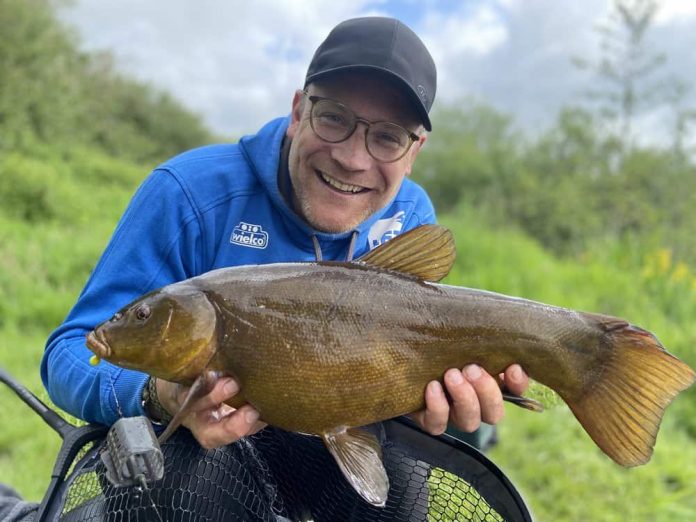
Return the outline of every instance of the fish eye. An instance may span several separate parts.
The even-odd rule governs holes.
[[[138,307],[135,312],[136,314],[137,319],[141,320],[145,320],[150,317],[151,313],[150,307],[148,305],[144,304]]]

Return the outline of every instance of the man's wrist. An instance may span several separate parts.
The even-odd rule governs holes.
[[[171,421],[172,416],[162,404],[159,398],[157,390],[157,378],[150,376],[147,381],[143,389],[142,398],[142,406],[148,418],[153,422],[157,424],[167,424]]]

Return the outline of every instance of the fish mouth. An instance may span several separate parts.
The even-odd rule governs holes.
[[[93,352],[100,358],[108,358],[111,354],[111,350],[101,330],[92,330],[87,336],[86,344],[89,349]]]

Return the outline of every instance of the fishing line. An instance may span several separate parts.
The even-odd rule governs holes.
[[[111,373],[107,371],[107,375],[108,375],[111,388],[115,401],[119,418],[123,418],[124,417],[123,412],[120,406],[113,381],[111,375]]]
[[[150,503],[150,507],[154,510],[159,522],[164,522],[151,495],[144,476],[140,475],[138,478],[140,483],[136,488],[136,490],[147,495],[147,499],[148,499]]]
[[[237,446],[240,454],[240,460],[249,464],[249,471],[255,472],[256,478],[260,479],[262,490],[265,494],[270,505],[272,504],[276,495],[276,489],[273,483],[269,481],[270,475],[267,464],[261,456],[256,448],[253,441],[247,437],[243,437],[232,443]]]
[[[139,485],[135,486],[136,491],[142,494],[145,494],[149,502],[150,506],[154,511],[159,522],[164,522],[150,493],[145,476],[143,474],[139,474],[135,479],[139,482]],[[113,380],[110,372],[106,371],[108,376],[111,389],[116,405],[119,418],[125,418],[117,396]]]

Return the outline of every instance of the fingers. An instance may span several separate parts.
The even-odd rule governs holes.
[[[239,391],[239,384],[232,378],[226,377],[218,380],[218,381],[213,388],[208,394],[196,401],[193,411],[207,410],[218,407],[221,403],[237,394]],[[183,389],[179,396],[182,401],[185,396],[185,389]]]
[[[519,364],[514,364],[509,366],[501,376],[503,384],[507,390],[516,395],[523,395],[527,390],[529,386],[529,378]]]
[[[502,395],[497,382],[493,377],[478,366],[473,364],[465,367],[461,372],[456,369],[449,369],[445,375],[445,383],[449,394],[452,400],[452,407],[451,418],[455,425],[463,431],[470,432],[479,428],[481,422],[492,424],[499,422],[504,417],[504,409]]]
[[[249,405],[245,405],[235,410],[231,409],[221,416],[217,416],[210,410],[197,412],[188,427],[203,448],[210,449],[229,444],[241,438],[255,433],[265,427],[265,423],[259,421],[259,412]]]
[[[449,405],[445,394],[441,384],[437,381],[431,381],[426,388],[425,395],[426,408],[413,414],[412,417],[421,427],[425,431],[433,435],[438,435],[443,433],[446,429],[449,416]]]
[[[429,383],[425,393],[426,408],[411,415],[424,430],[434,435],[444,433],[449,420],[459,429],[466,432],[476,431],[482,422],[496,425],[504,416],[504,409],[502,393],[497,380],[476,364],[466,366],[462,371],[450,368],[444,375],[446,394],[439,382],[435,381]],[[528,378],[519,365],[513,365],[505,372],[505,382],[513,393],[523,393],[528,385]]]
[[[223,377],[218,380],[211,391],[191,404],[190,408],[191,412],[182,420],[182,424],[190,430],[201,446],[207,449],[211,449],[231,443],[245,436],[252,435],[267,425],[259,420],[259,411],[247,404],[235,410],[223,402],[235,396],[239,391],[239,385],[233,378]],[[163,387],[163,394],[174,398],[167,401],[165,407],[173,413],[180,407],[188,393],[189,388],[171,383],[166,383]]]

